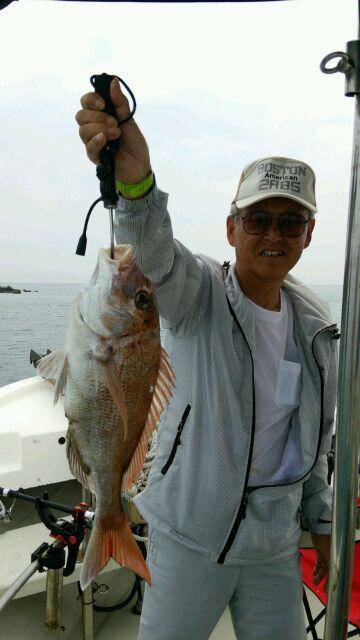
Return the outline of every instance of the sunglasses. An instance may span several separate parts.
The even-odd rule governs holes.
[[[276,220],[278,231],[283,236],[294,238],[299,237],[303,234],[310,219],[305,219],[302,215],[294,213],[285,213],[278,216],[273,216],[267,212],[263,211],[249,212],[244,216],[241,217],[244,230],[249,234],[256,235],[260,235],[266,232],[271,226],[273,220]]]

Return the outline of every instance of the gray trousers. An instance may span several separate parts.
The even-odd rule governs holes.
[[[306,634],[302,601],[302,584],[300,576],[299,556],[298,551],[288,559],[279,563],[265,565],[237,566],[220,565],[155,529],[149,529],[148,565],[152,578],[152,586],[146,584],[138,640],[208,640],[226,607],[229,606],[236,640],[305,640]]]

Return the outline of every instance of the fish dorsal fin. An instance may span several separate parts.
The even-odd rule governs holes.
[[[40,360],[36,368],[36,372],[41,376],[55,385],[54,398],[54,406],[61,395],[65,395],[68,367],[68,361],[65,352],[61,349],[57,349],[44,357]]]
[[[123,477],[122,484],[122,491],[128,491],[137,480],[143,467],[148,448],[148,444],[153,432],[156,427],[162,412],[169,402],[172,395],[171,386],[175,387],[174,381],[175,377],[165,350],[161,346],[161,355],[158,375],[154,391],[150,408],[144,430],[128,467]]]

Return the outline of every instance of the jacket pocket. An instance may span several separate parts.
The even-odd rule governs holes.
[[[254,490],[250,495],[245,518],[239,528],[236,550],[239,558],[253,561],[254,557],[259,561],[267,561],[295,549],[298,543],[300,532],[300,508],[303,491],[302,483],[293,486],[285,485],[278,487],[271,487]]]
[[[294,409],[299,406],[299,402],[301,386],[301,373],[302,367],[300,363],[280,359],[279,364],[276,384],[275,401],[276,406],[280,408],[290,409]]]
[[[167,461],[161,470],[161,472],[164,476],[166,474],[174,460],[178,447],[181,443],[181,434],[192,407],[188,404],[187,405],[178,426],[176,435],[169,457]]]

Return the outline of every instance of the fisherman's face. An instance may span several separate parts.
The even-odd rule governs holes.
[[[245,231],[242,219],[227,216],[227,235],[229,243],[235,248],[236,260],[236,270],[237,274],[249,279],[249,281],[276,281],[281,283],[300,258],[303,251],[310,243],[315,221],[310,219],[301,235],[297,237],[288,237],[282,234],[277,225],[277,219],[284,213],[295,213],[301,215],[307,220],[309,216],[308,210],[301,204],[288,198],[279,197],[266,199],[240,210],[240,216],[242,217],[249,213],[262,211],[270,214],[273,218],[270,228],[259,235],[253,235]],[[280,255],[264,255],[264,251],[281,252]]]

